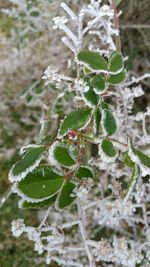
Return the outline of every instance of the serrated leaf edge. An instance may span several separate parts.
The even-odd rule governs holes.
[[[99,145],[98,149],[98,153],[101,158],[102,161],[108,163],[114,162],[118,156],[118,151],[115,152],[117,152],[115,156],[114,157],[110,157],[106,155],[102,148],[102,144],[103,140],[102,140]]]
[[[74,165],[68,166],[61,164],[55,159],[54,154],[55,147],[58,145],[64,147],[65,147],[65,143],[64,146],[59,141],[55,141],[57,142],[54,142],[52,146],[50,147],[49,152],[49,161],[52,165],[57,166],[59,166],[61,169],[61,166],[65,167],[69,169],[70,169],[76,166],[76,161]],[[76,159],[72,157],[71,152],[68,147],[68,150],[69,154],[72,159],[73,160],[75,161]]]
[[[61,192],[64,186],[67,182],[68,181],[64,181],[64,182],[61,188],[60,189],[60,190],[57,196],[56,200],[54,204],[55,209],[60,212],[61,212],[66,208],[70,206],[74,203],[75,199],[74,200],[70,205],[62,209],[59,207],[59,198],[61,194]],[[76,184],[72,182],[74,185]],[[70,180],[69,182],[71,182]]]
[[[18,175],[13,175],[13,168],[15,167],[16,163],[12,166],[11,170],[10,170],[8,178],[9,178],[10,182],[15,182],[19,181],[18,182],[22,180],[31,172],[37,167],[38,167],[42,159],[43,155],[42,155],[33,163],[35,164],[33,164],[28,168],[24,171]]]
[[[110,111],[113,115],[116,122],[117,129],[116,130],[113,135],[117,132],[118,128],[117,118],[116,117],[112,112],[111,110],[104,108],[106,109],[102,109],[102,114],[101,125],[102,129],[106,136],[108,135],[108,133],[105,128],[104,123],[105,115],[105,111]]]
[[[83,168],[85,168],[89,170],[90,172],[91,170],[91,172],[93,176],[94,177],[81,177],[84,178],[94,178],[95,174],[93,168],[86,165],[80,165],[76,171],[77,173],[80,167]]]
[[[144,165],[138,156],[134,154],[132,147],[132,143],[130,139],[128,139],[129,151],[128,153],[134,163],[135,163],[139,166],[143,177],[147,176],[145,175],[150,175],[150,168],[149,168],[145,165]]]
[[[69,128],[68,131],[65,131],[67,132],[63,135],[61,135],[59,134],[61,127],[61,126],[66,118],[67,118],[67,115],[66,115],[61,122],[60,125],[58,132],[58,134],[57,138],[60,139],[61,139],[68,134],[71,130]],[[77,129],[80,130],[84,130],[90,122],[92,117],[93,112],[91,109],[90,115],[91,115],[89,119],[83,127]]]

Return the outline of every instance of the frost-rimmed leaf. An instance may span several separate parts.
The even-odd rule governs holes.
[[[127,74],[126,70],[123,71],[115,75],[113,75],[109,76],[108,80],[107,80],[110,84],[115,85],[121,84],[121,83],[125,81],[126,77],[126,72]]]
[[[27,151],[23,157],[22,158],[22,159],[17,162],[17,163],[13,165],[12,169],[10,171],[9,176],[9,180],[12,182],[17,181],[21,181],[28,173],[33,171],[39,164],[41,160],[42,156],[46,149],[46,147],[44,146],[37,146],[33,147],[29,148],[31,149],[27,149]]]
[[[107,135],[111,136],[112,135],[116,132],[117,128],[116,120],[113,114],[110,110],[104,109],[102,112],[102,126],[104,130],[105,132],[106,130]]]
[[[107,63],[105,59],[99,54],[95,52],[89,51],[82,51],[78,53],[77,58],[78,63],[79,63],[90,69],[90,70],[105,71],[107,70]]]
[[[47,165],[43,165],[38,167],[34,170],[34,171],[28,174],[24,179],[19,182],[16,183],[13,188],[14,192],[15,192],[25,200],[33,202],[40,202],[51,197],[57,193],[60,189],[64,181],[64,177],[62,173],[59,171]]]
[[[67,181],[66,183],[65,181],[62,187],[58,197],[55,203],[55,208],[58,210],[62,210],[67,207],[71,205],[74,202],[75,198],[73,195],[73,192],[75,188],[75,184],[71,183],[73,182]]]
[[[110,140],[104,139],[102,142],[101,147],[104,153],[109,157],[115,157],[117,154],[117,152],[114,148],[113,144]]]
[[[74,166],[76,164],[77,156],[76,150],[73,146],[62,143],[64,142],[59,142],[57,141],[50,147],[49,152],[49,159],[50,163],[51,163],[57,166],[58,164],[62,166],[67,167],[69,168]]]
[[[95,93],[99,94],[103,93],[106,88],[105,81],[103,77],[99,75],[97,75],[93,78],[92,83],[92,85],[94,89]]]
[[[133,168],[135,164],[132,160],[128,153],[128,151],[126,151],[122,153],[123,161],[128,167]]]
[[[128,187],[126,195],[124,199],[124,203],[126,203],[130,198],[136,184],[141,174],[140,169],[138,165],[134,164],[134,165],[131,176]]]
[[[37,148],[42,147],[40,146],[44,144],[36,145],[38,144],[30,144],[26,146],[23,146],[20,150],[20,155],[24,155],[25,153],[29,151],[33,148]],[[43,147],[44,147],[44,146],[43,145]]]
[[[139,150],[134,147],[130,139],[129,142],[129,155],[131,158],[131,160],[139,166],[142,173],[142,176],[145,176],[150,174],[150,157],[145,154]]]
[[[88,166],[80,166],[76,172],[75,174],[77,178],[92,178],[93,180],[94,176],[94,172],[92,168]]]
[[[44,200],[40,202],[32,202],[24,200],[21,199],[19,202],[19,208],[24,209],[44,209],[49,207],[53,205],[56,200],[56,195],[48,199]]]
[[[122,71],[124,67],[123,57],[122,54],[116,51],[112,53],[109,59],[108,68],[109,68],[109,72],[113,74],[113,73],[116,74]]]
[[[100,126],[101,118],[101,112],[99,108],[97,107],[94,112],[94,134],[98,135],[100,131],[100,128],[101,124]]]
[[[89,88],[89,90],[87,92],[83,93],[82,94],[83,101],[84,101],[86,105],[92,108],[96,106],[97,105],[98,105],[99,100],[99,96],[94,92],[93,88]]]
[[[90,108],[82,108],[84,109],[79,109],[81,110],[71,112],[70,114],[65,117],[61,123],[58,133],[58,138],[61,138],[66,135],[71,131],[76,129],[80,129],[80,130],[85,128],[89,123],[91,119],[92,111]]]

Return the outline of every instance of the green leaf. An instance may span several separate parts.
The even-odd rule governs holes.
[[[64,179],[63,174],[52,168],[51,166],[43,165],[44,166],[37,167],[34,171],[30,173],[21,181],[17,184],[18,195],[22,196],[22,194],[26,197],[30,199],[39,201],[51,197],[57,193],[60,189],[64,181]]]
[[[102,70],[107,70],[107,63],[105,59],[99,54],[95,52],[89,51],[82,51],[78,53],[77,58],[79,62],[80,63],[86,67],[91,69],[94,70],[99,70],[104,71]]]
[[[124,64],[122,54],[118,52],[113,52],[110,57],[109,60],[109,71],[112,73],[116,73],[121,72],[124,67]]]
[[[49,207],[53,205],[56,200],[56,195],[52,197],[43,201],[39,202],[31,202],[24,200],[26,201],[22,201],[19,203],[19,207],[23,209],[44,209]]]
[[[88,106],[90,107],[94,107],[98,104],[99,100],[99,96],[94,92],[93,88],[89,88],[89,90],[87,92],[83,93],[83,99]]]
[[[75,175],[77,176],[75,177],[82,178],[94,178],[94,173],[92,168],[87,166],[80,166],[77,171]]]
[[[106,139],[102,141],[101,147],[104,153],[109,157],[115,157],[117,154],[117,152],[114,148],[113,144],[110,140],[106,140]]]
[[[135,185],[139,177],[140,173],[140,167],[139,169],[138,165],[134,164],[132,173],[129,183],[128,188],[128,190],[133,183],[134,180],[135,183]]]
[[[109,109],[109,107],[108,103],[104,102],[106,101],[101,101],[101,105],[102,109]]]
[[[39,11],[34,10],[36,11],[31,11],[30,16],[37,17],[40,15]]]
[[[94,91],[98,94],[99,94],[105,90],[105,82],[104,78],[99,75],[97,75],[93,78],[92,83],[93,88],[94,86]]]
[[[13,165],[12,169],[11,169],[9,174],[9,178],[11,182],[15,181],[19,181],[24,178],[27,174],[36,168],[39,164],[42,156],[46,149],[46,147],[44,146],[38,146],[28,149],[27,151],[20,161],[19,161],[14,165]]]
[[[131,177],[128,185],[127,192],[125,198],[124,202],[125,201],[128,200],[130,197],[139,178],[140,176],[140,169],[138,165],[134,164],[134,165]]]
[[[67,207],[73,203],[75,199],[76,198],[71,196],[73,193],[74,188],[75,190],[75,185],[72,183],[68,181],[69,182],[65,182],[61,190],[59,195],[57,204],[56,208],[61,209],[63,209]]]
[[[107,80],[110,84],[117,85],[122,83],[126,78],[126,70],[123,71],[118,74],[109,76],[108,80]]]
[[[74,150],[75,150],[72,146],[68,146],[61,142],[61,143],[56,142],[53,147],[52,150],[52,157],[54,157],[54,160],[59,164],[65,167],[71,167],[75,165],[76,164],[76,160],[77,160],[76,154]]]
[[[117,130],[117,126],[116,121],[114,116],[110,110],[105,109],[103,110],[102,121],[102,125],[105,130],[109,136],[113,135],[116,131]]]
[[[123,162],[129,167],[133,168],[135,164],[134,163],[131,158],[128,154],[128,151],[126,151],[122,153],[123,158]]]
[[[141,151],[135,148],[132,143],[130,139],[129,142],[129,155],[134,163],[135,163],[139,166],[142,173],[142,176],[145,176],[150,174],[150,156],[147,155]]]
[[[150,157],[145,154],[141,151],[137,149],[134,147],[133,146],[131,143],[132,150],[134,154],[138,156],[142,163],[149,168],[150,168]]]
[[[138,156],[141,161],[146,167],[150,168],[150,157],[145,154],[141,151],[137,149],[133,148],[133,150],[134,154]]]
[[[100,127],[101,125],[100,126],[101,118],[101,113],[99,108],[98,107],[95,109],[94,116],[94,132],[97,136],[98,135],[100,131]]]
[[[90,121],[91,117],[91,109],[89,108],[82,108],[84,109],[79,109],[81,110],[71,112],[70,114],[65,117],[60,126],[58,134],[58,138],[61,138],[66,135],[71,131],[77,129],[81,129],[85,127]]]

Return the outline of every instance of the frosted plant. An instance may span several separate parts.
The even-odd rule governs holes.
[[[34,241],[34,248],[47,264],[54,262],[61,266],[93,267],[100,266],[120,266],[131,267],[142,266],[147,267],[149,263],[149,250],[150,244],[149,233],[150,229],[149,194],[149,176],[150,169],[149,144],[149,138],[146,120],[149,116],[149,109],[139,114],[134,115],[133,108],[134,100],[144,94],[144,90],[138,83],[144,79],[149,78],[150,73],[138,78],[131,78],[125,68],[125,59],[122,55],[119,36],[118,15],[114,0],[110,1],[110,6],[98,1],[91,0],[90,5],[82,7],[77,16],[66,3],[61,3],[61,6],[67,14],[54,19],[54,29],[60,29],[66,35],[61,38],[63,42],[72,52],[74,57],[72,67],[68,75],[62,74],[54,68],[48,67],[43,76],[47,86],[52,83],[58,94],[57,100],[68,93],[72,94],[72,102],[66,105],[65,113],[55,132],[50,136],[45,134],[45,129],[44,119],[42,123],[42,133],[44,130],[44,136],[40,134],[41,139],[37,145],[24,146],[21,150],[21,158],[10,170],[9,177],[12,187],[12,191],[20,196],[19,207],[25,209],[47,209],[38,227],[26,226],[22,218],[12,222],[12,233],[17,237],[23,233],[27,234],[28,239]],[[96,47],[95,38],[99,38],[100,46]],[[91,143],[94,151],[90,153]],[[57,116],[53,116],[54,121]]]

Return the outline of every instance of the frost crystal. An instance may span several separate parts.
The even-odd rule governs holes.
[[[58,74],[58,70],[53,68],[50,66],[44,71],[44,77],[43,75],[42,79],[47,80],[46,83],[47,84],[52,83],[59,80],[60,81],[59,75]]]

